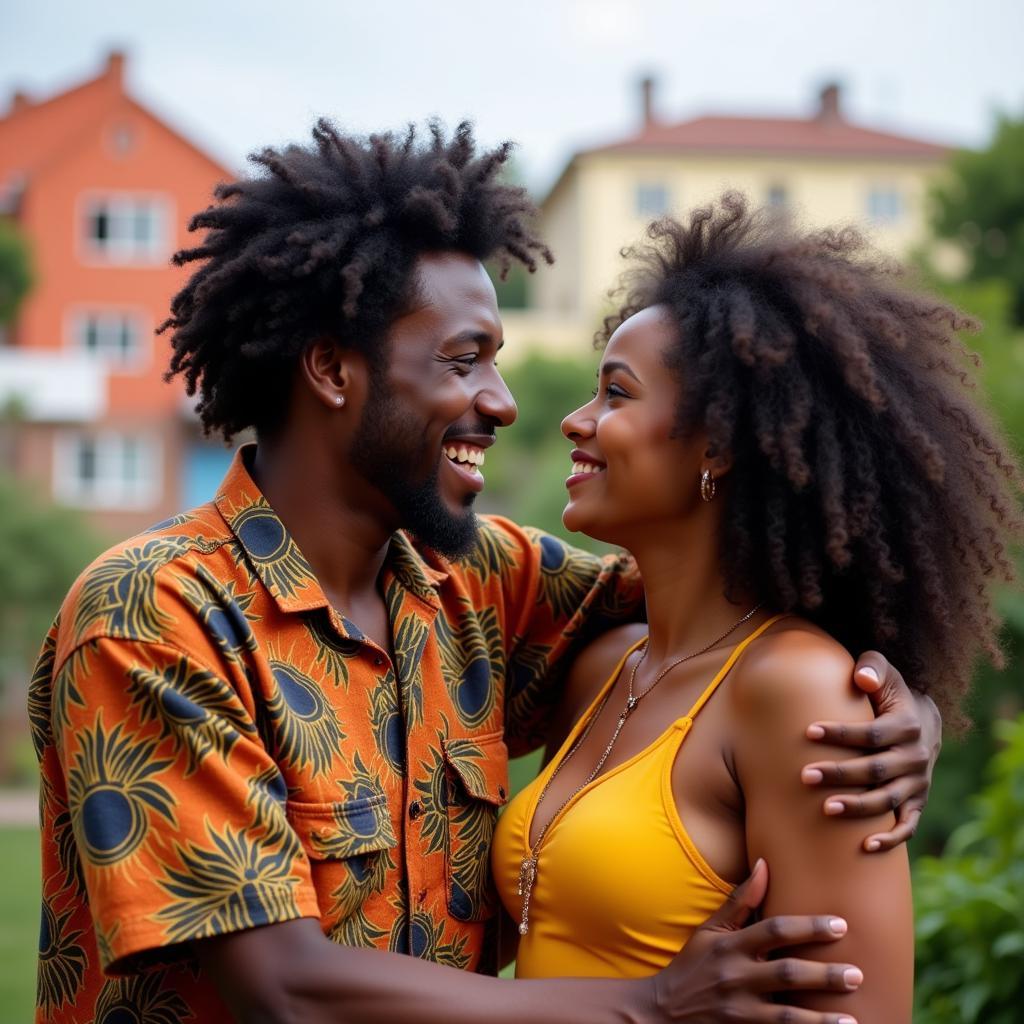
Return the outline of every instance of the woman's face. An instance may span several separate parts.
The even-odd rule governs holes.
[[[680,396],[677,379],[665,365],[664,354],[675,341],[674,329],[663,306],[652,306],[632,316],[617,329],[603,353],[595,398],[563,419],[562,432],[573,444],[573,472],[565,482],[570,496],[562,518],[567,529],[630,548],[639,535],[655,526],[675,523],[690,512],[699,498],[700,468],[705,446],[702,437],[675,437]]]

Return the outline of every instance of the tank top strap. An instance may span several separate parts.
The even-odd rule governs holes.
[[[693,720],[731,670],[748,646],[774,624],[786,617],[787,613],[773,615],[739,643],[735,647],[729,657],[703,692],[696,701],[682,721]]]

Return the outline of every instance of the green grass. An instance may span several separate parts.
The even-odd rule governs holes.
[[[23,1024],[33,1019],[40,906],[39,838],[36,828],[0,827],[0,940],[0,1023],[5,1024]]]

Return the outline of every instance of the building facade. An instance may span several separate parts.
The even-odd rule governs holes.
[[[608,292],[625,266],[619,250],[639,240],[650,220],[665,214],[680,216],[731,188],[746,193],[755,204],[784,208],[803,226],[852,225],[865,229],[877,246],[895,255],[905,255],[927,238],[926,197],[930,184],[941,171],[949,152],[947,146],[857,125],[842,114],[839,88],[832,84],[821,91],[817,111],[809,118],[703,117],[680,123],[664,123],[654,112],[652,80],[644,81],[641,130],[628,138],[574,154],[541,204],[541,233],[556,254],[557,263],[532,277],[528,312],[513,315],[506,331],[528,342],[559,350],[575,344],[581,352],[609,305]]]
[[[202,440],[180,384],[162,381],[171,354],[168,340],[154,331],[168,314],[170,297],[183,285],[186,272],[169,264],[171,254],[185,243],[189,217],[209,203],[215,184],[233,175],[135,100],[125,88],[125,56],[112,53],[99,77],[41,102],[16,93],[0,126],[0,215],[12,218],[31,248],[35,284],[0,346],[0,405],[6,409],[7,431],[16,438],[7,448],[8,467],[61,504],[81,508],[111,537],[124,536],[172,514],[205,489],[210,464],[226,465],[226,453]]]

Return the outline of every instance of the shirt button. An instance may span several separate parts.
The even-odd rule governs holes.
[[[506,796],[506,791],[503,786],[499,786],[498,791],[499,797],[504,800]]]
[[[425,901],[427,896],[427,889],[421,889],[418,894],[417,899],[418,903],[422,905]]]
[[[422,814],[422,805],[417,801],[413,801],[410,805],[408,811],[410,820],[416,820]]]
[[[374,658],[374,665],[377,667],[381,667],[384,663],[384,659],[379,655]]]

